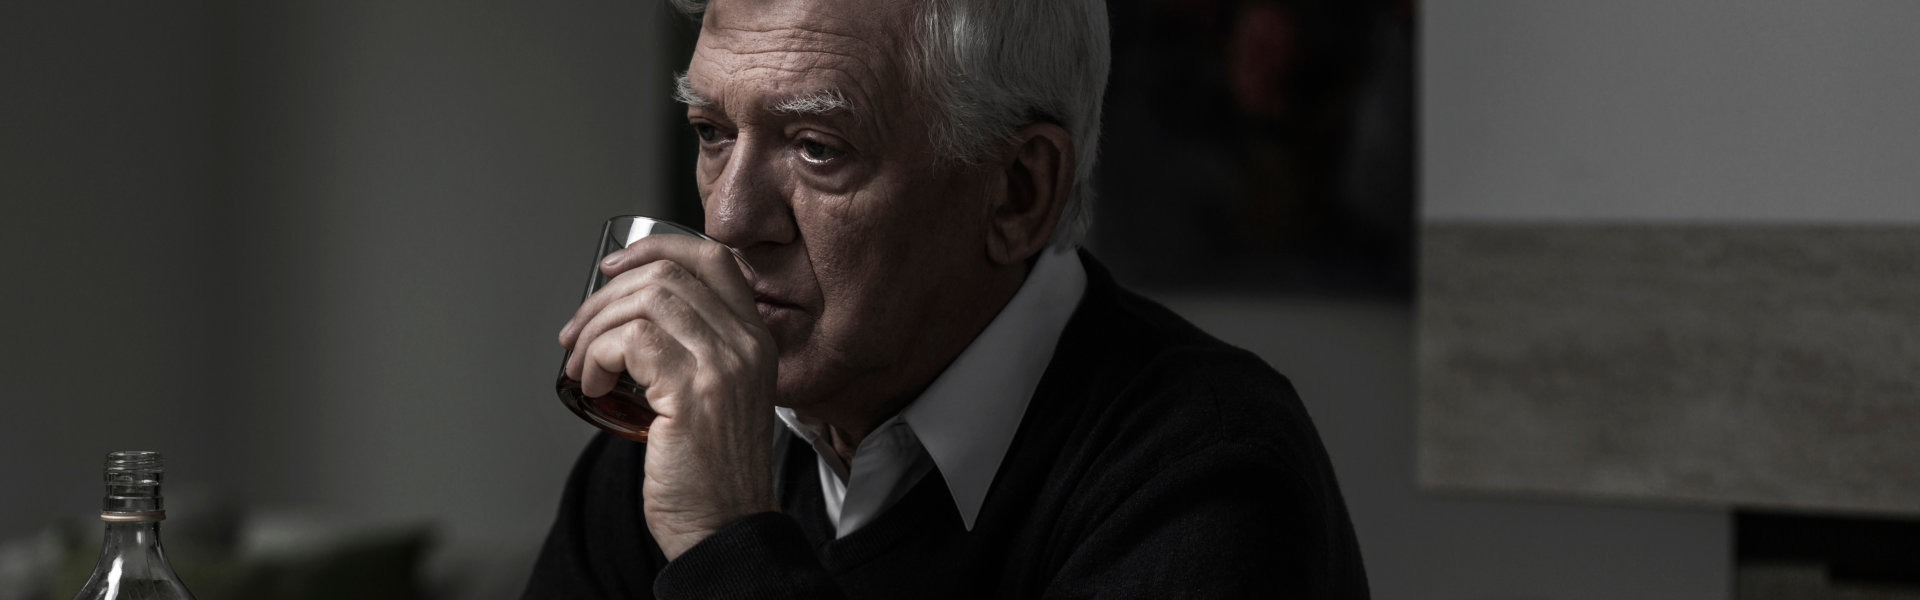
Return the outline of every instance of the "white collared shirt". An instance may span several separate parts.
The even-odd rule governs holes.
[[[833,451],[823,424],[798,417],[790,408],[775,409],[786,428],[814,447],[827,513],[841,538],[867,524],[903,497],[918,481],[937,466],[968,531],[972,529],[989,488],[1017,430],[1032,395],[1052,357],[1061,334],[1084,293],[1087,276],[1075,250],[1050,249],[1044,251],[1013,298],[917,399],[862,440],[849,466]]]

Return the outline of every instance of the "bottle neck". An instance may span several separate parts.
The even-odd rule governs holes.
[[[147,522],[106,522],[105,547],[109,549],[117,548],[133,550],[151,548],[156,550],[160,548],[159,521]]]
[[[115,476],[111,472],[100,518],[105,524],[106,534],[100,566],[105,567],[112,556],[151,555],[157,559],[160,555],[159,525],[165,518],[157,477],[147,478],[141,477],[131,480],[125,475]],[[159,559],[157,564],[165,566],[164,559]]]
[[[172,570],[162,553],[158,527],[166,515],[161,488],[164,472],[158,453],[134,451],[110,453],[105,472],[105,489],[100,516],[105,525],[105,536],[101,555],[97,568],[99,572],[136,580],[173,578]]]
[[[100,515],[105,527],[104,543],[93,573],[75,598],[81,600],[108,600],[118,598],[193,599],[192,595],[181,583],[162,551],[159,535],[159,523],[165,516],[160,490],[163,466],[158,452],[128,451],[108,454],[105,472],[106,493]]]

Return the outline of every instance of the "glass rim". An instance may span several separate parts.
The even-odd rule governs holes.
[[[700,230],[684,224],[656,217],[633,214],[625,214],[608,218],[603,229],[602,238],[603,244],[612,239],[613,228],[616,223],[621,221],[634,222],[642,221],[658,225],[664,225],[675,229],[679,233],[718,244],[729,251],[744,270],[749,286],[758,282],[758,272],[745,258],[739,250],[706,234]],[[619,242],[619,248],[624,249],[633,241]],[[603,249],[602,255],[609,253],[611,249]]]

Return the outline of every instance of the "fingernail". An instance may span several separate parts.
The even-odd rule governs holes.
[[[606,267],[611,267],[615,265],[619,262],[620,258],[619,254],[613,254],[603,259],[601,264]]]

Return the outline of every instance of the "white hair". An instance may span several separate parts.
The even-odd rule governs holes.
[[[853,107],[849,100],[837,89],[826,89],[813,91],[790,97],[776,103],[769,109],[776,114],[799,114],[822,115],[845,112],[849,113],[853,112]]]
[[[692,107],[707,107],[713,104],[711,100],[704,97],[694,90],[685,72],[676,73],[675,80],[674,100]]]
[[[977,164],[1019,127],[1036,122],[1052,122],[1067,130],[1074,146],[1076,160],[1072,190],[1050,243],[1060,249],[1080,245],[1090,224],[1094,192],[1091,179],[1097,155],[1103,97],[1111,61],[1108,23],[1104,0],[927,0],[920,9],[909,75],[937,112],[930,136],[940,155],[955,162]],[[681,12],[697,18],[705,11],[706,0],[669,0]]]

